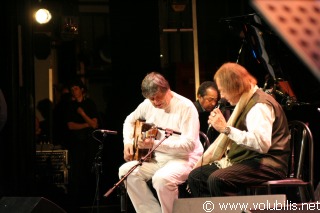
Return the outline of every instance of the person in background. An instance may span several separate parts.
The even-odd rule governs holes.
[[[40,113],[42,117],[42,120],[39,120],[39,118],[36,118],[36,122],[39,121],[39,129],[36,129],[36,131],[40,129],[39,138],[39,142],[48,143],[52,143],[52,116],[53,104],[50,99],[46,98],[41,100],[37,103],[37,108]]]
[[[72,100],[68,106],[66,113],[66,120],[68,131],[68,139],[65,145],[69,152],[70,168],[69,194],[71,197],[71,204],[76,208],[82,205],[91,205],[96,188],[95,187],[95,177],[92,171],[92,167],[94,162],[94,157],[98,150],[98,143],[92,139],[92,132],[98,128],[98,111],[95,102],[87,96],[86,86],[84,84],[81,80],[76,79],[70,83],[70,89],[72,96]],[[74,209],[73,211],[79,211],[79,209]]]
[[[7,120],[7,104],[3,93],[1,89],[0,90],[0,132],[1,132]]]
[[[241,65],[234,63],[224,63],[217,71],[214,76],[214,81],[216,82],[222,98],[225,98],[235,108],[227,123],[219,108],[217,108],[212,111],[209,117],[208,121],[217,131],[221,133],[205,152],[202,159],[198,161],[194,168],[189,175],[188,182],[191,193],[194,197],[225,196],[235,196],[240,194],[248,186],[261,183],[273,179],[282,179],[286,177],[290,148],[289,141],[290,135],[286,116],[280,104],[270,95],[258,88],[256,79]]]
[[[211,111],[216,107],[219,100],[220,100],[220,96],[216,83],[212,81],[205,81],[203,82],[202,82],[197,91],[197,99],[194,103],[198,111],[199,115],[200,127],[200,131],[207,135],[208,138],[210,143],[214,141],[215,139],[219,134],[214,128],[209,128],[208,119]]]
[[[41,133],[42,131],[40,127],[40,122],[38,117],[36,115],[35,118],[35,136],[36,144],[40,144],[42,142]]]
[[[172,213],[174,200],[178,198],[178,185],[184,182],[187,178],[189,173],[203,152],[203,147],[199,139],[199,123],[197,111],[192,101],[172,91],[168,82],[165,77],[156,72],[151,72],[146,75],[141,84],[141,91],[145,100],[137,106],[137,108],[127,116],[124,122],[123,127],[124,157],[125,162],[119,169],[119,178],[127,174],[139,161],[133,160],[134,152],[134,139],[135,125],[137,120],[141,119],[163,129],[158,129],[158,135],[154,138],[142,138],[138,142],[138,148],[151,148],[157,146],[154,152],[154,157],[149,161],[142,162],[142,165],[133,170],[124,182],[127,188],[128,194],[137,213]],[[157,195],[157,199],[153,194],[147,183],[150,179]],[[168,128],[181,134],[170,134],[170,131],[166,132]],[[171,135],[164,140],[166,134]]]
[[[65,147],[68,142],[68,137],[67,139],[68,131],[68,127],[66,119],[67,119],[68,107],[72,100],[72,95],[68,86],[66,85],[62,85],[62,86],[58,91],[59,96],[57,97],[57,101],[53,109],[53,138],[54,144],[58,144],[61,145]]]

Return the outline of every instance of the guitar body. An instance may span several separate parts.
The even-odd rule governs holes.
[[[151,149],[151,148],[145,149],[147,148],[139,148],[138,144],[139,140],[143,140],[145,138],[155,138],[157,134],[157,129],[154,125],[149,123],[145,123],[145,120],[137,120],[135,124],[134,138],[133,151],[134,151],[133,160],[139,160],[147,155]],[[147,162],[154,158],[154,153],[152,153],[144,160]]]

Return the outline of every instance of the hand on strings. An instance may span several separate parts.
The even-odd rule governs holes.
[[[131,161],[133,158],[133,145],[131,144],[125,144],[124,147],[124,160],[127,161]]]
[[[149,149],[153,147],[154,142],[154,138],[150,137],[148,137],[143,140],[139,140],[138,143],[138,148],[141,149]]]

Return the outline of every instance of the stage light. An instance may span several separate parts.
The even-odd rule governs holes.
[[[51,19],[52,17],[50,12],[46,9],[42,8],[42,9],[37,10],[36,14],[35,12],[35,17],[36,21],[40,24],[44,24],[48,23]]]
[[[172,0],[171,5],[172,8],[174,12],[184,12],[186,8],[188,0]]]

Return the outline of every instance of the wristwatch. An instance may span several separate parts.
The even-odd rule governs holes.
[[[228,126],[224,129],[223,133],[228,136],[230,134],[231,130],[232,129]]]

